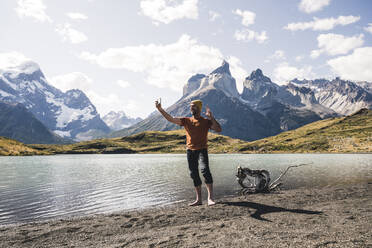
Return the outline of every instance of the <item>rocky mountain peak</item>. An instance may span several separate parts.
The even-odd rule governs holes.
[[[142,121],[142,119],[138,117],[139,118],[132,118],[126,115],[124,111],[120,111],[116,112],[115,111],[111,111],[102,118],[107,125],[113,130],[119,130],[130,126]]]
[[[371,108],[372,104],[372,94],[365,88],[351,81],[347,81],[337,77],[331,81],[326,79],[302,80],[292,80],[288,85],[290,89],[292,84],[301,87],[305,87],[312,90],[316,101],[322,106],[331,110],[341,115],[348,115],[353,113],[362,108]],[[306,93],[306,90],[302,90],[304,95],[310,93]]]
[[[195,91],[200,87],[201,81],[205,76],[204,74],[196,74],[189,79],[186,84],[183,88],[183,96],[189,95],[190,94]]]
[[[301,85],[299,84],[304,84],[307,82],[304,80],[300,80],[297,78],[292,79],[294,80],[289,81],[288,85],[289,83],[294,84]]]
[[[0,100],[0,136],[2,136],[20,141],[26,143],[50,144],[51,143],[63,143],[68,141],[56,135],[49,130],[30,112],[20,103],[10,103],[4,102]]]
[[[223,60],[222,65],[210,73],[213,74],[229,74],[227,75],[231,76],[231,73],[229,69],[229,65],[227,61]]]
[[[91,106],[92,105],[92,108],[95,109],[95,108],[92,104],[87,96],[86,97],[85,93],[78,89],[74,89],[66,91],[65,96],[65,101],[64,101],[67,106],[74,108],[79,109]]]
[[[105,115],[104,118],[129,118],[131,118],[127,116],[124,111],[120,111],[116,112],[115,111],[111,111]]]
[[[243,92],[241,98],[254,104],[259,103],[263,99],[269,104],[273,99],[277,93],[279,87],[274,83],[272,82],[270,78],[264,75],[261,69],[257,69],[251,73],[251,75],[246,78],[243,83]]]
[[[6,68],[0,69],[0,73],[3,73],[5,77],[11,78],[13,79],[19,77],[32,75],[39,78],[44,76],[41,71],[40,66],[36,63],[32,61],[25,61],[17,65],[8,67]]]
[[[191,97],[203,91],[214,89],[222,90],[227,96],[234,97],[239,97],[239,94],[236,88],[236,84],[235,80],[231,75],[229,68],[229,64],[225,61],[223,61],[222,65],[216,69],[212,71],[209,75],[206,76],[202,74],[197,74],[190,78],[186,84],[183,89],[183,97]]]
[[[287,85],[288,89],[299,92],[299,93],[304,94],[312,94],[312,90],[310,88],[299,86],[295,84],[291,83],[288,83]]]
[[[203,74],[196,74],[192,76],[188,81],[188,83],[195,82],[196,82],[203,78],[204,77],[206,76]]]
[[[18,69],[25,72],[31,72],[32,74],[32,71],[40,70],[40,67],[36,62],[32,61],[26,61],[17,66]]]
[[[46,79],[37,63],[28,61],[0,71],[0,100],[5,100],[8,102],[21,103],[44,125],[49,129],[60,136],[80,140],[93,138],[93,134],[89,136],[84,134],[90,132],[96,132],[106,133],[110,131],[109,127],[102,121],[94,106],[83,92],[76,89],[70,90],[65,93],[49,84]],[[84,138],[81,134],[85,135]]]
[[[216,69],[209,74],[205,79],[202,79],[202,84],[201,88],[203,88],[207,85],[214,87],[216,89],[222,90],[227,96],[234,97],[239,97],[239,94],[236,87],[236,82],[235,80],[232,76],[229,69],[229,64],[224,60],[221,66]]]
[[[259,69],[257,69],[251,73],[249,77],[248,77],[245,79],[249,81],[262,82],[270,82],[271,84],[271,79],[263,74],[262,70],[258,68]]]

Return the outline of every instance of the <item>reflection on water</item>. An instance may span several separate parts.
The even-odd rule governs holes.
[[[193,199],[193,186],[188,173],[186,155],[164,155],[71,155],[20,157],[0,157],[0,224],[5,224],[98,213],[106,213],[122,210],[128,210],[160,206]],[[244,155],[237,154],[233,155],[210,155],[210,164],[215,183],[215,190],[216,198],[235,194],[239,189],[235,176],[237,166],[248,167],[252,169],[269,169],[273,180],[290,165],[305,163],[313,163],[306,166],[291,169],[284,178],[284,188],[323,186],[361,181],[372,181],[372,155],[366,154],[289,154]]]

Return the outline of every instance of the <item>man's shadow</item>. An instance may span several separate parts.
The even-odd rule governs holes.
[[[252,202],[247,202],[242,201],[238,202],[220,202],[220,204],[224,204],[230,206],[246,207],[249,208],[256,209],[255,213],[251,214],[251,217],[257,219],[257,220],[273,222],[263,217],[261,215],[270,213],[281,212],[288,212],[302,214],[316,215],[323,214],[323,212],[319,211],[314,211],[299,209],[289,209],[278,207],[261,204]]]

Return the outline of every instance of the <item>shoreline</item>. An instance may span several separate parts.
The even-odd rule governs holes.
[[[305,188],[280,191],[276,193],[229,197],[217,199],[218,205],[208,207],[205,201],[202,206],[194,207],[187,207],[185,202],[167,206],[135,211],[128,211],[52,220],[22,224],[11,224],[0,227],[0,247],[180,247],[372,247],[372,182],[360,183],[309,189]]]
[[[365,155],[372,154],[372,152],[278,152],[272,152],[230,152],[208,152],[209,155],[222,155],[226,154],[231,155],[269,155],[273,154],[284,155],[301,154],[305,155],[309,154],[314,155],[341,155],[345,154],[346,155],[361,154]],[[43,157],[52,156],[75,155],[132,155],[185,155],[185,152],[170,152],[172,153],[164,152],[165,153],[159,152],[140,152],[136,153],[65,153],[43,154],[34,154],[12,155],[0,155],[0,157],[32,157],[39,156]]]

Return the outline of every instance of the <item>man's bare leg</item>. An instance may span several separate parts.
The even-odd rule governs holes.
[[[196,196],[196,200],[192,203],[189,204],[189,206],[197,206],[202,204],[201,188],[201,186],[196,186],[195,189]]]
[[[208,193],[208,204],[209,206],[214,205],[216,204],[213,198],[213,184],[206,184],[206,186]]]

